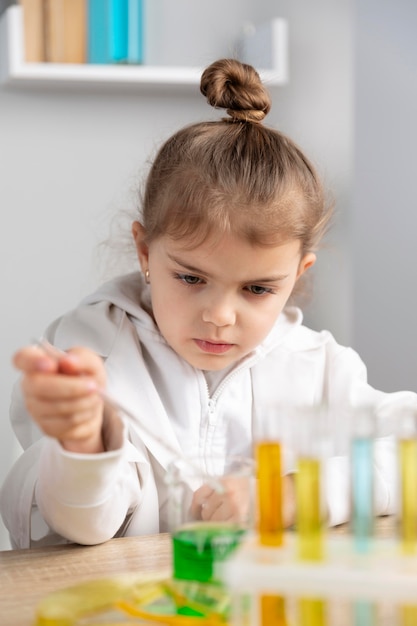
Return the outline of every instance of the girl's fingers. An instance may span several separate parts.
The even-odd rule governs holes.
[[[213,492],[213,489],[207,485],[204,485],[198,489],[197,489],[193,495],[191,506],[191,514],[194,519],[202,519],[202,507],[206,502]]]
[[[13,359],[14,364],[22,373],[21,384],[27,410],[42,431],[46,434],[58,440],[65,449],[75,452],[88,453],[102,452],[104,448],[102,437],[103,407],[103,399],[99,391],[106,387],[106,377],[103,360],[89,349],[78,347],[61,354],[51,355],[38,346],[29,346],[16,352]]]
[[[59,361],[43,353],[42,349],[36,346],[32,346],[18,351],[14,357],[14,363],[23,373],[21,384],[27,403],[33,399],[54,402],[54,401],[75,400],[91,395],[99,389],[105,387],[106,381],[104,366],[102,359],[90,350],[83,348],[75,348],[68,352],[63,354]],[[54,407],[59,412],[66,412],[66,408]]]
[[[61,441],[67,447],[68,442],[74,442],[93,437],[97,439],[101,431],[103,411],[103,403],[101,397],[97,394],[73,400],[45,401],[34,397],[27,398],[26,405],[33,419],[44,433]]]
[[[227,495],[222,497],[216,494],[210,498],[205,501],[202,505],[201,510],[201,519],[204,521],[228,521],[231,517],[230,507],[227,499]]]
[[[81,376],[70,376],[57,373],[53,375],[35,372],[37,373],[27,374],[22,377],[21,386],[27,400],[31,398],[35,398],[46,401],[55,401],[76,400],[90,395],[98,390],[98,384],[94,378]]]
[[[71,349],[59,360],[59,371],[69,375],[89,375],[94,376],[104,387],[105,381],[105,375],[103,361],[101,357],[89,349],[81,347],[76,347]]]
[[[41,426],[43,431],[48,435],[62,441],[65,440],[73,440],[73,441],[85,439],[97,431],[96,421],[93,419],[90,411],[83,413],[78,413],[69,419],[61,417],[46,417],[41,420]]]
[[[42,398],[38,396],[26,395],[26,407],[31,414],[45,419],[50,418],[64,418],[68,419],[72,418],[76,420],[78,416],[95,411],[102,403],[102,399],[94,395],[63,398],[62,396],[53,401],[49,398]]]
[[[54,372],[58,370],[58,366],[57,361],[45,354],[45,352],[36,346],[30,346],[18,350],[13,356],[13,364],[17,369],[27,373],[39,371],[40,372]]]
[[[225,493],[218,493],[211,487],[204,485],[195,492],[191,507],[191,513],[195,519],[200,519],[204,521],[223,521],[246,522],[249,514],[250,500],[249,486],[246,479],[238,479],[223,479],[223,484],[225,488]]]
[[[105,383],[105,377],[103,363],[102,359],[92,351],[88,349],[80,347],[73,348],[63,354],[58,359],[46,353],[41,347],[35,346],[28,346],[17,351],[13,357],[13,363],[15,367],[25,373],[40,372],[48,373],[59,372],[68,375],[90,375],[96,377],[100,382]]]
[[[192,516],[196,519],[200,519],[204,521],[228,521],[233,517],[232,504],[230,494],[226,492],[221,494],[215,492],[212,487],[204,485],[196,491],[194,495],[191,507]]]

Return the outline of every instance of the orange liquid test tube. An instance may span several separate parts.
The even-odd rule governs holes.
[[[283,545],[284,536],[283,525],[282,500],[282,452],[280,443],[273,441],[260,441],[256,447],[256,452],[258,472],[258,519],[257,523],[258,527],[259,539],[261,545],[275,547]]]
[[[281,443],[274,441],[260,441],[256,447],[256,456],[258,471],[258,518],[257,522],[260,545],[272,547],[280,547],[284,544],[282,478],[282,452]],[[287,626],[285,602],[285,598],[279,595],[264,595],[260,597],[260,626]]]
[[[286,618],[286,613],[285,600],[283,597],[276,595],[265,595],[260,598],[261,610],[261,626],[288,626],[288,622]]]

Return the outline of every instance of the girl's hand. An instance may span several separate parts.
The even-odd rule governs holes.
[[[206,521],[227,521],[248,523],[255,517],[250,508],[254,506],[248,479],[228,478],[221,481],[225,489],[225,493],[218,493],[208,485],[204,485],[194,492],[191,507],[191,512],[194,519]],[[286,474],[283,478],[283,524],[286,529],[295,523],[296,516],[294,476]]]
[[[196,490],[193,496],[191,507],[191,513],[196,520],[211,521],[220,521],[235,522],[247,524],[252,520],[252,513],[251,508],[253,505],[251,480],[247,477],[242,478],[234,477],[228,477],[220,480],[224,488],[224,493],[217,493],[211,486],[206,484]]]
[[[102,438],[103,402],[97,390],[105,388],[106,378],[104,366],[100,357],[87,348],[74,348],[70,350],[58,360],[48,355],[39,347],[30,346],[20,350],[14,355],[13,364],[23,373],[21,384],[27,410],[40,428],[47,435],[57,439],[67,451],[85,453],[95,453],[104,451]]]

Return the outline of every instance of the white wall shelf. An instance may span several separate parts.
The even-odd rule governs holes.
[[[169,89],[182,91],[199,85],[202,68],[196,67],[146,66],[78,64],[25,63],[23,27],[23,11],[20,5],[13,5],[5,11],[0,20],[0,82],[5,85],[28,87],[48,86],[53,87],[63,86],[84,87],[92,89],[96,86],[115,88],[115,86],[145,90]],[[244,38],[243,51],[243,60],[250,62],[250,51],[259,46],[259,41],[267,42],[267,49],[258,51],[258,58],[266,59],[267,69],[262,69],[257,64],[262,80],[269,86],[280,86],[288,81],[288,49],[286,20],[278,18],[267,24],[267,32],[249,28]]]

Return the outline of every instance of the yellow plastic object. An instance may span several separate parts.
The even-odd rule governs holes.
[[[165,624],[175,626],[227,626],[227,618],[230,606],[228,596],[222,587],[186,581],[178,581],[169,579],[157,580],[146,580],[142,577],[124,576],[86,582],[50,594],[38,604],[35,626],[123,626],[137,624]]]

